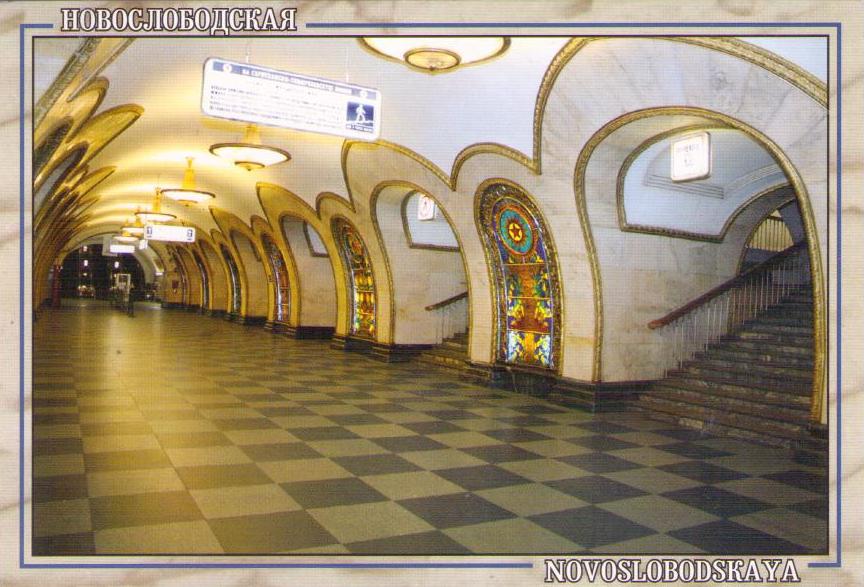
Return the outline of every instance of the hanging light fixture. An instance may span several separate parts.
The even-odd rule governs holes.
[[[163,195],[184,205],[189,206],[193,204],[198,204],[216,198],[214,193],[195,189],[195,176],[193,166],[193,157],[186,157],[187,167],[184,173],[184,177],[181,188],[166,189],[162,190]]]
[[[453,71],[463,66],[471,65],[487,61],[504,53],[510,45],[510,39],[505,37],[364,37],[360,39],[360,44],[378,56],[403,63],[413,69],[429,73],[441,73]]]
[[[255,125],[250,123],[246,128],[243,141],[238,143],[220,143],[210,146],[210,152],[220,157],[233,161],[234,165],[241,167],[249,171],[263,168],[290,160],[291,156],[288,152],[274,147],[266,146],[261,144],[259,128]]]
[[[132,244],[137,243],[140,239],[136,236],[128,234],[119,234],[121,235],[116,235],[112,237],[114,241],[125,244]]]
[[[139,237],[144,234],[144,227],[142,222],[140,218],[136,216],[134,223],[127,221],[127,223],[121,227],[121,232]]]
[[[136,211],[135,216],[140,222],[147,223],[169,222],[177,218],[175,215],[161,211],[161,205],[162,191],[158,186],[155,191],[154,201],[151,210],[140,210]]]

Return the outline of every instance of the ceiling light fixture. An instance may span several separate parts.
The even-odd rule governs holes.
[[[121,227],[121,232],[137,236],[140,236],[144,234],[144,227],[142,222],[140,218],[136,217],[134,224],[128,221],[127,223]]]
[[[135,236],[127,234],[122,234],[118,235],[112,236],[112,240],[121,243],[127,244],[131,244],[135,243],[140,239]]]
[[[181,188],[166,189],[162,190],[163,195],[186,206],[202,203],[216,198],[214,193],[195,189],[195,175],[193,167],[193,157],[186,157],[187,167],[184,173],[184,177]]]
[[[151,210],[136,211],[135,215],[138,220],[144,223],[150,223],[169,222],[177,218],[175,215],[161,211],[161,207],[162,191],[158,186],[155,191],[154,201]]]
[[[210,152],[215,155],[233,161],[234,165],[241,167],[249,171],[263,168],[290,160],[291,156],[288,152],[274,147],[266,146],[261,144],[259,128],[255,125],[250,123],[246,128],[243,141],[238,143],[220,143],[210,146]]]
[[[361,46],[365,47],[378,56],[403,63],[413,69],[428,73],[441,73],[453,71],[463,66],[471,65],[487,61],[504,53],[510,45],[510,39],[505,37],[395,37],[364,37],[360,39]]]

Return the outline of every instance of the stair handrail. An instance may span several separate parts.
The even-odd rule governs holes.
[[[688,302],[664,316],[648,323],[648,328],[654,330],[667,325],[702,306],[724,293],[747,281],[752,276],[758,273],[764,272],[780,264],[786,259],[806,247],[806,241],[801,241],[773,255],[767,259],[737,275]]]
[[[450,305],[468,297],[468,292],[467,290],[460,293],[433,304],[426,306],[425,309],[427,311],[431,311],[439,309]]]

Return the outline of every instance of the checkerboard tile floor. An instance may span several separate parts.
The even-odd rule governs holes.
[[[96,302],[67,302],[34,324],[33,401],[33,555],[134,553],[208,554],[345,553],[376,554],[545,553],[818,553],[826,551],[827,487],[824,472],[794,463],[784,451],[686,430],[633,413],[595,415],[567,409],[537,399],[462,382],[448,372],[414,364],[382,364],[356,354],[333,350],[324,342],[291,340],[260,329],[142,304],[133,319]]]

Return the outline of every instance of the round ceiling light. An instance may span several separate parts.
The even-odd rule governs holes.
[[[247,125],[243,141],[236,143],[218,143],[210,146],[210,152],[218,156],[232,161],[236,166],[241,167],[249,171],[259,169],[290,160],[292,156],[287,152],[278,148],[262,145],[258,128],[251,124]]]
[[[132,244],[137,242],[141,239],[135,236],[126,234],[122,234],[120,235],[116,235],[111,238],[115,241],[126,244]]]
[[[195,189],[195,181],[194,170],[192,166],[194,158],[187,156],[187,168],[184,173],[184,177],[181,188],[163,189],[162,194],[167,197],[180,203],[187,206],[194,204],[198,204],[216,198],[214,193]]]
[[[442,73],[456,70],[463,66],[471,65],[487,61],[504,53],[509,46],[510,40],[506,37],[362,37],[360,44],[379,56],[403,63],[415,70],[431,73]]]
[[[151,210],[139,210],[134,213],[138,222],[147,223],[169,222],[177,218],[175,214],[166,213],[161,211],[162,190],[156,186],[153,204]]]

